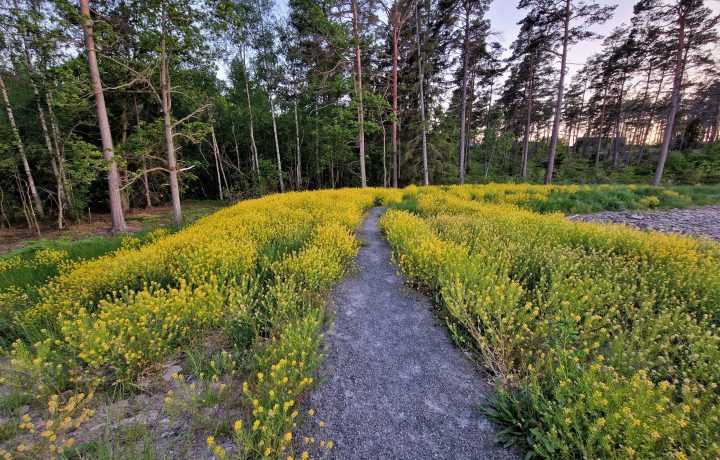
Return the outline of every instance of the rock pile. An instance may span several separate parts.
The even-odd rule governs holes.
[[[590,221],[605,223],[619,223],[645,230],[650,230],[686,234],[707,237],[720,242],[720,206],[712,206],[691,209],[664,211],[642,212],[638,211],[628,212],[603,212],[591,214],[569,216],[569,220]]]

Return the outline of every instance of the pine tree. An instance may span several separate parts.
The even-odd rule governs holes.
[[[568,51],[570,46],[579,42],[597,36],[588,28],[592,25],[605,22],[612,16],[615,6],[601,6],[594,1],[576,0],[564,0],[560,3],[553,0],[521,0],[518,7],[522,9],[531,8],[531,14],[536,16],[537,27],[547,30],[544,34],[546,40],[545,47],[560,58],[560,65],[549,150],[549,156],[545,179],[546,185],[552,182],[554,166],[559,138],[564,94]]]
[[[706,7],[703,0],[673,0],[669,2],[658,0],[642,0],[635,5],[635,15],[648,15],[648,20],[657,24],[672,24],[665,31],[672,36],[675,44],[672,87],[660,154],[652,184],[657,186],[661,184],[665,164],[671,145],[676,116],[681,102],[681,92],[688,64],[694,60],[702,57],[705,46],[716,41],[718,37],[716,27],[720,21],[720,15],[714,15],[710,9]]]

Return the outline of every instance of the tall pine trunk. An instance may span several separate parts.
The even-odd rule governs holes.
[[[383,187],[388,187],[387,161],[386,160],[387,155],[386,146],[386,130],[384,122],[380,122],[380,128],[382,132],[382,151],[383,157],[382,155],[383,169]]]
[[[686,17],[685,13],[681,13],[678,19],[679,30],[677,43],[673,85],[670,104],[668,111],[667,120],[658,162],[652,184],[658,187],[661,183],[665,164],[669,151],[672,139],[674,123],[679,104],[680,94],[683,79],[684,67],[684,56],[686,25]]]
[[[223,184],[222,182],[219,150],[215,134],[214,128],[215,127],[211,126],[211,135],[212,147],[215,164],[218,185],[219,197],[220,201],[224,200],[223,191]]]
[[[614,169],[618,167],[618,163],[620,135],[620,127],[621,125],[623,112],[622,111],[622,107],[625,85],[625,76],[623,75],[621,82],[620,93],[619,91],[617,106],[617,112],[615,122],[614,131],[612,164]]]
[[[56,188],[58,204],[58,228],[63,229],[63,211],[64,195],[60,171],[56,159],[56,155],[47,121],[45,116],[45,112],[42,106],[39,88],[31,74],[30,81],[36,101],[36,106],[38,110],[38,115],[48,155],[51,161],[53,171],[56,181]],[[29,55],[26,53],[26,61],[32,75],[35,73],[32,69]],[[41,218],[44,213],[40,212]]]
[[[123,190],[121,190],[121,200],[123,211],[130,209],[130,191],[129,182],[128,161],[124,160],[121,173]],[[121,118],[121,135],[120,142],[122,146],[127,140],[129,125],[129,114],[125,100],[123,100]]]
[[[236,135],[234,120],[231,113],[230,119],[231,117],[231,130],[233,138],[234,144],[234,148],[236,155],[236,165],[238,172],[241,172],[241,164],[239,147]]]
[[[718,102],[716,110],[716,116],[711,129],[710,135],[709,142],[712,143],[718,140],[718,133],[720,129],[720,98],[718,98]]]
[[[419,12],[418,4],[416,4],[416,40],[419,80],[419,98],[422,144],[423,178],[425,186],[429,185],[429,170],[428,163],[427,140],[427,129],[425,115],[424,77],[422,62],[422,57],[420,41]]]
[[[595,162],[596,174],[599,170],[600,164],[600,152],[602,144],[604,130],[606,107],[607,87],[606,85],[603,91],[601,110],[600,122],[598,128],[598,136],[595,153]]]
[[[532,115],[534,95],[535,64],[534,56],[530,63],[530,72],[526,98],[527,110],[524,130],[523,143],[523,147],[521,159],[521,170],[520,172],[522,179],[527,179],[528,173],[529,147],[530,134],[532,119]]]
[[[297,186],[297,190],[302,190],[302,161],[300,145],[300,138],[298,116],[297,99],[294,99],[294,116],[295,130],[296,152],[296,166]]]
[[[465,179],[466,127],[467,93],[467,87],[469,60],[468,52],[469,46],[470,10],[467,6],[465,13],[465,20],[463,38],[463,54],[462,73],[461,94],[460,133],[459,156],[459,183],[463,184]]]
[[[561,120],[562,109],[564,94],[564,89],[569,41],[571,12],[571,0],[565,0],[564,27],[564,33],[562,43],[562,55],[560,69],[560,76],[558,84],[557,95],[555,106],[552,132],[549,153],[548,163],[545,180],[545,184],[551,184],[553,179],[554,165],[556,157]]]
[[[359,159],[360,165],[360,179],[362,188],[367,187],[367,183],[365,159],[364,113],[363,98],[362,68],[360,40],[359,33],[359,20],[356,0],[351,0],[353,15],[353,30],[355,45],[355,62],[356,72],[355,76],[356,84],[356,92],[358,99],[358,106],[357,110],[358,126]]]
[[[120,192],[120,179],[114,155],[114,148],[105,104],[104,95],[97,62],[93,31],[93,22],[90,15],[89,0],[80,0],[80,12],[83,19],[83,26],[89,71],[93,87],[103,150],[103,155],[108,167],[108,182],[109,198],[113,233],[128,231],[122,208]]]
[[[396,0],[393,7],[392,20],[392,30],[393,34],[392,45],[392,107],[393,117],[391,127],[392,172],[392,186],[397,189],[399,182],[399,164],[398,143],[397,139],[398,131],[398,48],[400,21],[399,14],[399,5]]]
[[[649,96],[650,87],[653,70],[653,63],[651,62],[648,70],[644,88],[642,100],[643,104],[640,114],[638,116],[638,123],[640,126],[640,132],[636,138],[638,144],[643,144],[638,146],[638,165],[642,156],[642,151],[644,148],[644,144],[646,137],[642,134],[645,132],[645,128],[642,124],[648,111],[647,104],[647,100]]]
[[[60,169],[58,165],[58,161],[59,157],[53,145],[49,128],[46,119],[44,110],[41,104],[39,91],[37,86],[33,81],[32,86],[35,94],[39,118],[48,154],[51,161],[53,173],[56,180],[56,188],[58,207],[57,225],[59,229],[63,229],[63,212],[65,197],[63,182]]]
[[[578,114],[577,126],[575,130],[575,135],[573,143],[572,155],[574,158],[577,157],[577,142],[580,136],[580,132],[582,127],[582,115],[585,108],[585,98],[587,90],[587,84],[589,80],[585,79],[584,84],[580,107]],[[571,135],[572,138],[572,132]]]

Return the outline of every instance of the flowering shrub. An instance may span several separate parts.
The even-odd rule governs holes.
[[[712,458],[719,456],[720,402],[717,384],[720,380],[720,308],[720,247],[716,244],[681,236],[639,232],[625,227],[571,222],[558,215],[541,215],[515,207],[516,200],[496,196],[494,202],[473,198],[488,193],[484,186],[410,189],[415,212],[389,211],[380,222],[395,253],[397,262],[413,283],[438,295],[447,312],[448,325],[458,339],[479,351],[501,385],[499,395],[488,412],[509,427],[500,436],[506,443],[524,442],[533,453],[544,457],[587,458],[641,457]]]
[[[210,381],[203,373],[175,379],[176,391],[167,394],[167,413],[193,412],[208,401],[235,401],[226,394],[241,394],[238,418],[232,431],[236,447],[233,456],[278,457],[291,453],[292,431],[299,415],[296,406],[302,391],[312,384],[324,316],[322,294],[339,279],[358,250],[353,233],[363,218],[363,211],[379,202],[389,203],[399,199],[399,191],[343,190],[282,194],[243,202],[200,220],[176,234],[157,233],[149,244],[137,245],[132,240],[111,254],[69,266],[39,290],[39,298],[20,317],[26,335],[12,344],[5,384],[45,398],[71,390],[91,392],[122,382],[133,384],[150,368],[184,347],[219,330],[230,340],[234,352],[221,376],[214,370]],[[228,456],[228,452],[216,441],[228,433],[212,433],[210,445],[217,456]],[[242,388],[233,388],[234,376],[246,375]],[[63,445],[55,443],[59,453]]]

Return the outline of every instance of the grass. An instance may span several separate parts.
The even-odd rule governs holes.
[[[657,210],[680,209],[695,206],[710,205],[720,203],[720,186],[690,186],[663,188],[644,186],[621,186],[596,185],[583,187],[572,194],[563,189],[556,189],[541,199],[530,200],[523,206],[534,211],[543,213],[552,212],[562,212],[568,214],[576,214],[609,211]]]
[[[176,224],[169,222],[170,216],[161,214],[146,215],[142,214],[128,216],[128,220],[136,220],[141,222],[143,229],[133,234],[106,236],[95,235],[73,240],[67,236],[51,239],[29,240],[23,246],[0,255],[0,345],[6,345],[19,336],[11,331],[14,313],[24,310],[40,299],[38,289],[60,273],[61,269],[68,269],[73,264],[95,259],[123,248],[136,248],[155,241],[160,237],[177,232],[190,223],[215,211],[223,203],[211,201],[187,201],[185,205],[185,224]]]

